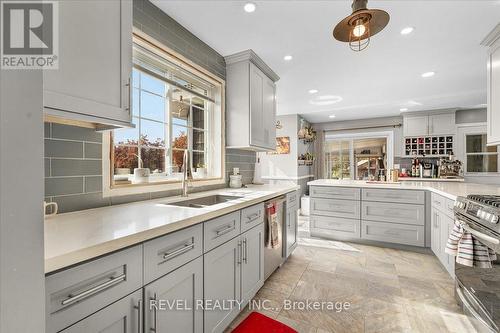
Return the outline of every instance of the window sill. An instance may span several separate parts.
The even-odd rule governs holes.
[[[109,186],[109,184],[103,184],[103,197],[110,197],[149,193],[176,190],[181,190],[181,181],[176,182],[155,183],[137,184],[129,184],[121,185]],[[198,188],[206,186],[226,184],[226,180],[222,178],[216,178],[218,179],[195,180],[190,182],[190,187],[194,188]]]

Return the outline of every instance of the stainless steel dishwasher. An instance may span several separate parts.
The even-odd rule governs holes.
[[[265,227],[264,240],[265,244],[264,253],[264,276],[266,280],[283,262],[284,260],[283,234],[286,221],[285,208],[286,197],[277,197],[265,202],[265,221],[264,219]],[[277,245],[273,247],[270,243],[270,234],[269,211],[269,207],[273,205],[276,205],[276,211],[278,231],[277,230],[278,238]]]

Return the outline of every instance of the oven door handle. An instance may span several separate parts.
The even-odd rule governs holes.
[[[462,303],[472,315],[476,320],[477,320],[484,326],[491,330],[492,333],[496,330],[484,320],[474,308],[470,305],[468,300],[467,300],[460,287],[457,287],[456,290],[457,294],[460,299]]]
[[[469,232],[473,235],[477,237],[479,239],[484,241],[489,242],[493,244],[498,245],[500,244],[500,240],[496,238],[489,236],[474,229],[468,226],[467,224],[463,223],[462,225],[465,230]]]

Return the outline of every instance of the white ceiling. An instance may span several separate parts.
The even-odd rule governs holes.
[[[152,0],[156,5],[224,56],[248,49],[253,49],[281,78],[278,84],[278,114],[303,114],[307,120],[314,122],[333,121],[328,116],[335,115],[334,121],[399,115],[401,107],[412,111],[460,107],[466,108],[477,107],[486,102],[486,50],[479,43],[500,21],[500,1],[458,1],[412,1],[408,0],[388,1],[369,1],[368,7],[387,10],[391,17],[389,24],[382,32],[372,38],[369,48],[359,53],[352,52],[348,46],[333,39],[332,30],[336,23],[351,12],[351,2],[346,0],[318,1],[288,1],[278,0],[254,1],[258,6],[254,13],[249,14],[243,11],[244,1],[199,1]],[[318,106],[310,103],[312,98],[323,95],[342,96],[342,101],[330,106]],[[415,26],[415,32],[403,37],[399,32],[406,26]],[[431,78],[423,79],[420,74],[433,70],[437,74]],[[287,62],[282,59],[287,54],[293,55],[293,61]],[[320,92],[312,96],[307,92],[311,89],[316,89]]]

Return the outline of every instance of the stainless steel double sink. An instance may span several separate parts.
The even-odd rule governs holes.
[[[215,195],[210,196],[187,199],[180,201],[168,203],[165,203],[165,205],[185,207],[196,208],[204,208],[210,206],[235,200],[242,198],[241,196],[220,195],[219,194]]]

